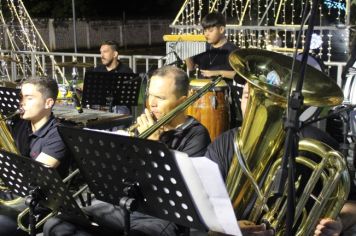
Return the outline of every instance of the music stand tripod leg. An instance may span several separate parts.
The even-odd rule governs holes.
[[[133,211],[137,210],[138,206],[138,202],[137,199],[139,196],[139,191],[137,185],[138,184],[127,183],[129,182],[124,181],[124,183],[127,187],[124,188],[124,193],[127,195],[121,198],[120,197],[119,206],[123,209],[124,213],[124,224],[125,222],[124,229],[124,236],[128,236],[130,232],[130,213]]]
[[[34,189],[30,191],[30,196],[26,197],[25,202],[25,203],[29,208],[29,226],[30,230],[29,234],[32,236],[36,236],[36,225],[35,208],[39,203],[39,202],[42,198],[41,192],[39,187],[34,187]]]

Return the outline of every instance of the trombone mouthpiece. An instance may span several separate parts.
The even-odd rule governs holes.
[[[127,129],[128,132],[132,132],[137,128],[139,127],[139,124],[137,123],[132,125]]]

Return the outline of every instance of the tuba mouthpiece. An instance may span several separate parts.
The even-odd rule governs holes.
[[[8,120],[16,116],[17,115],[24,113],[24,110],[21,108],[18,109],[12,113],[6,116],[4,116],[3,120]]]

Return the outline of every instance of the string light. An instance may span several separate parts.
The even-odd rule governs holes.
[[[332,36],[333,36],[331,32],[329,30],[327,37],[328,35],[328,49],[327,47],[328,51],[327,53],[328,61],[329,63],[331,60],[331,51],[332,47],[331,46]]]
[[[291,22],[293,26],[294,24],[294,19],[295,15],[294,17],[295,11],[294,4],[294,0],[293,0],[291,4],[292,10],[291,9],[292,15],[292,17]]]

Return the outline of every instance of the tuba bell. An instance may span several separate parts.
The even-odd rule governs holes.
[[[250,95],[242,126],[237,132],[234,143],[235,155],[232,161],[226,180],[227,189],[234,208],[237,219],[246,219],[256,222],[265,222],[275,229],[276,235],[283,235],[287,209],[286,202],[287,197],[286,184],[282,196],[275,196],[273,190],[276,177],[280,169],[285,137],[285,132],[283,128],[283,118],[286,112],[289,82],[292,74],[289,68],[292,63],[292,58],[268,51],[253,49],[237,50],[230,54],[229,59],[231,65],[238,74],[250,83]],[[320,218],[326,217],[335,218],[341,209],[348,196],[350,182],[344,158],[341,154],[322,142],[310,139],[304,139],[299,142],[299,154],[296,160],[297,172],[303,169],[302,173],[297,173],[295,186],[296,186],[297,199],[294,225],[294,235],[311,235]],[[343,100],[342,92],[336,84],[324,74],[308,66],[302,92],[304,97],[304,105],[311,106],[334,106],[340,104]],[[301,63],[295,61],[296,72],[300,70]],[[292,77],[296,78],[299,74],[295,73]]]
[[[6,123],[6,120],[10,118],[8,117],[5,118],[0,112],[0,148],[12,153],[19,154],[18,150],[11,134]],[[22,202],[21,197],[16,197],[9,191],[7,187],[6,188],[0,179],[0,190],[2,197],[1,199],[0,197],[0,205],[13,205],[18,204],[21,200]],[[20,113],[20,110],[16,110],[11,116],[16,115]]]

